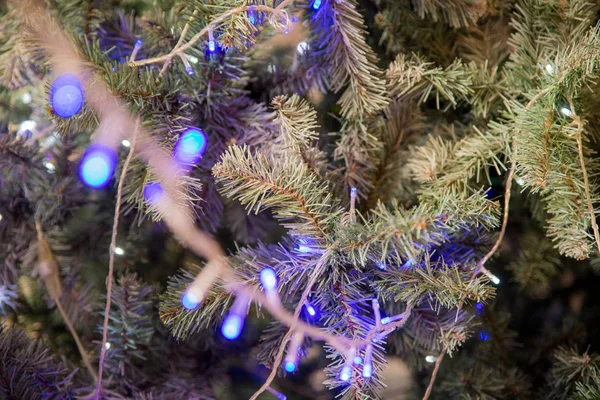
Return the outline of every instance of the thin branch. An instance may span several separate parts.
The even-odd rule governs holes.
[[[432,391],[433,385],[436,379],[437,374],[441,363],[445,354],[445,349],[444,349],[437,358],[436,361],[434,369],[429,383],[426,391],[422,399],[423,400],[427,400],[429,397]]]
[[[600,254],[600,234],[597,226],[594,208],[592,202],[589,187],[589,183],[584,159],[583,150],[582,139],[583,125],[579,116],[575,114],[575,110],[571,96],[569,96],[569,101],[571,110],[573,113],[572,117],[577,127],[577,131],[575,135],[578,147],[578,151],[580,166],[582,170],[584,181],[584,187],[587,205],[590,216],[590,220],[594,234],[594,238],[599,252]]]
[[[64,320],[76,344],[80,354],[83,362],[89,372],[93,377],[96,382],[98,377],[96,372],[82,343],[80,338],[71,321],[64,309],[60,300],[58,298],[54,300],[58,309]]]
[[[516,162],[513,161],[510,168],[505,187],[504,200],[504,214],[501,229],[498,237],[492,248],[478,263],[472,275],[471,280],[473,280],[481,271],[485,269],[484,265],[498,249],[504,237],[507,228],[509,209],[509,204],[511,193],[512,182],[516,166]],[[530,100],[522,111],[516,131],[518,131],[521,127],[523,119],[523,114],[530,109],[533,104],[553,88],[550,86],[540,91]],[[514,146],[514,140],[513,142],[513,148]]]
[[[250,9],[261,11],[269,12],[276,15],[277,17],[286,16],[285,20],[289,22],[289,19],[286,12],[282,10],[284,4],[290,2],[290,0],[286,0],[276,8],[259,5],[246,6],[242,6],[231,9],[217,17],[195,35],[185,44],[178,47],[177,46],[172,50],[168,54],[134,62],[130,62],[129,65],[133,67],[137,67],[145,65],[165,62],[167,66],[173,58],[179,54],[189,49],[205,35],[210,31],[215,29],[214,27],[222,22],[229,17],[242,13]]]
[[[137,119],[131,141],[130,150],[123,166],[119,181],[114,215],[112,235],[109,250],[109,270],[107,278],[107,288],[105,312],[103,324],[103,331],[101,347],[101,351],[98,370],[98,376],[95,396],[95,400],[98,400],[101,392],[102,377],[103,371],[103,364],[106,353],[106,347],[108,331],[108,324],[110,311],[114,268],[114,263],[117,231],[122,197],[122,192],[124,180],[131,160],[134,153],[138,127],[139,127],[139,119]]]

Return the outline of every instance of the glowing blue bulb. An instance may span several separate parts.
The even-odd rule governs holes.
[[[340,379],[345,382],[350,380],[351,374],[351,370],[350,366],[346,365],[342,368],[340,375]]]
[[[372,364],[370,363],[365,363],[364,367],[363,365],[362,376],[365,378],[370,378],[372,375]]]
[[[241,315],[233,314],[229,314],[226,318],[223,324],[221,331],[224,337],[231,340],[238,338],[240,335],[244,324],[244,320]]]
[[[284,365],[284,369],[288,372],[291,373],[295,371],[296,370],[296,366],[294,362],[292,361],[286,361]]]
[[[491,336],[491,334],[490,332],[486,330],[482,330],[479,335],[480,340],[485,341],[486,341],[490,340]]]
[[[209,40],[208,44],[208,48],[210,52],[214,52],[216,48],[216,44],[214,40]]]
[[[248,14],[249,22],[254,25],[256,23],[255,12],[253,8],[250,8],[247,12]]]
[[[408,259],[402,266],[402,268],[407,268],[411,267],[413,263],[411,259]]]
[[[312,6],[314,10],[318,10],[320,8],[321,4],[321,0],[314,0],[313,4],[312,5]]]
[[[358,356],[357,355],[354,359],[354,364],[359,365],[361,365],[363,361],[362,357]]]
[[[385,264],[381,262],[377,262],[377,267],[382,270],[383,270],[387,269],[385,268]]]
[[[186,73],[190,76],[193,76],[194,75],[194,71],[192,67],[190,66],[192,65],[189,65],[185,66]]]
[[[144,199],[150,203],[156,203],[161,197],[163,193],[163,190],[161,186],[158,182],[151,182],[146,184],[143,190],[143,195]]]
[[[193,128],[185,131],[180,137],[175,146],[174,156],[177,161],[187,164],[195,164],[202,156],[206,148],[207,142],[206,136],[202,130],[197,128]]]
[[[135,45],[136,48],[141,48],[143,43],[142,40],[136,40]]]
[[[279,393],[276,396],[278,400],[287,400],[287,396],[283,394]]]
[[[307,303],[306,305],[305,303],[305,307],[309,315],[312,317],[316,316],[316,312],[315,308],[311,305]]]
[[[197,296],[191,293],[187,292],[183,295],[181,302],[183,307],[189,310],[193,310],[197,308],[199,306],[200,302]]]
[[[357,189],[354,187],[352,187],[351,190],[351,196],[354,197],[357,195]]]
[[[382,325],[386,325],[386,324],[390,323],[391,320],[390,317],[386,317],[381,319],[381,323]]]
[[[261,271],[260,276],[261,281],[263,286],[267,291],[275,289],[277,285],[277,280],[275,272],[270,268],[266,268]]]
[[[478,302],[475,305],[475,312],[477,315],[481,315],[484,311],[484,307],[482,303]]]
[[[50,104],[57,115],[62,118],[69,118],[80,112],[83,106],[84,99],[84,95],[81,83],[78,77],[73,74],[63,74],[56,78],[51,87],[50,94]]]
[[[116,167],[117,157],[115,151],[107,147],[100,145],[93,145],[88,148],[83,157],[79,169],[79,174],[82,181],[88,186],[94,188],[100,188],[105,186],[113,176]]]

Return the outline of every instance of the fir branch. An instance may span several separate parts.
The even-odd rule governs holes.
[[[377,57],[373,51],[366,42],[364,37],[366,33],[362,16],[356,10],[357,0],[336,1],[332,0],[323,0],[322,6],[318,9],[312,19],[313,31],[317,37],[315,41],[320,47],[316,50],[324,55],[326,64],[331,66],[330,79],[330,85],[334,92],[339,92],[345,87],[338,102],[343,117],[355,120],[367,115],[374,114],[384,108],[388,102],[384,93],[385,89],[381,71],[377,66]]]
[[[222,184],[221,192],[226,196],[236,198],[249,209],[257,213],[264,208],[273,208],[275,217],[284,221],[292,218],[295,222],[284,222],[284,226],[290,229],[293,235],[303,235],[312,237],[320,241],[330,238],[331,225],[340,211],[336,210],[337,205],[328,192],[327,185],[309,172],[304,164],[295,164],[289,165],[280,159],[275,159],[260,152],[253,155],[247,147],[232,146],[222,155],[221,162],[213,166],[213,173],[218,183]]]

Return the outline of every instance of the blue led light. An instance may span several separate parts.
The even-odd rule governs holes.
[[[411,259],[408,259],[402,266],[402,268],[408,268],[412,266],[413,262]]]
[[[187,164],[194,164],[202,157],[207,145],[207,140],[203,130],[196,128],[192,128],[183,132],[176,144],[174,150],[174,157],[179,162]]]
[[[340,379],[343,381],[349,381],[351,376],[351,370],[350,366],[346,365],[345,364],[341,371],[340,375]]]
[[[208,45],[208,49],[210,52],[214,52],[216,49],[216,44],[214,40],[209,40]]]
[[[199,306],[200,302],[196,295],[192,294],[193,293],[186,292],[182,297],[181,303],[182,302],[183,307],[189,310],[193,310],[197,308]]]
[[[96,144],[90,146],[86,151],[81,161],[79,168],[79,174],[82,181],[88,186],[94,188],[100,188],[105,186],[110,180],[114,173],[117,161],[117,156],[115,151],[105,146]]]
[[[229,314],[226,318],[222,326],[221,331],[224,337],[231,340],[238,338],[240,336],[244,323],[244,319],[240,315],[234,314]]]
[[[135,45],[135,47],[140,48],[141,48],[142,44],[143,44],[142,40],[136,40]]]
[[[320,0],[314,0],[313,5],[312,3],[312,7],[314,10],[318,10],[320,8],[321,4],[322,1]]]
[[[482,330],[479,335],[480,340],[485,341],[487,341],[491,339],[491,334],[490,332],[486,330]]]
[[[386,325],[386,324],[390,323],[391,320],[390,317],[386,317],[381,319],[381,323],[382,325]]]
[[[151,182],[146,184],[143,190],[143,195],[144,199],[150,203],[155,203],[160,199],[163,194],[163,190],[161,186],[158,182]]]
[[[288,372],[291,373],[295,371],[296,370],[296,366],[294,362],[292,361],[286,361],[284,365],[284,369]]]
[[[277,285],[277,280],[275,272],[270,268],[264,268],[261,272],[260,274],[260,278],[263,286],[267,291],[275,289]]]
[[[362,376],[365,378],[370,378],[372,375],[372,364],[370,363],[365,363],[364,367],[363,365]]]
[[[315,308],[311,305],[307,303],[306,302],[305,306],[307,313],[312,317],[316,316],[317,313],[316,312]]]
[[[84,98],[83,88],[79,79],[75,74],[63,74],[55,79],[51,86],[50,95],[50,104],[57,115],[62,118],[69,118],[80,112],[83,106]]]
[[[477,302],[474,307],[475,308],[475,312],[478,316],[479,315],[483,314],[484,310],[484,307],[482,303],[478,302]]]
[[[377,262],[377,267],[382,270],[385,270],[386,269],[385,264],[381,262]]]
[[[358,356],[357,355],[354,359],[354,364],[359,365],[361,365],[363,361],[362,357]]]
[[[253,7],[250,7],[247,12],[249,21],[252,25],[256,24],[255,11]]]

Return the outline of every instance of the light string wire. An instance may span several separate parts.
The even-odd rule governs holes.
[[[342,354],[347,354],[349,350],[370,344],[374,339],[381,338],[405,324],[412,312],[409,304],[403,317],[391,324],[374,326],[363,339],[353,340],[343,336],[328,333],[299,319],[300,310],[308,296],[321,268],[315,268],[311,278],[312,283],[305,288],[303,297],[292,316],[279,302],[270,301],[265,294],[241,282],[229,264],[220,245],[206,233],[195,227],[192,210],[185,200],[185,186],[182,179],[182,171],[170,157],[167,151],[156,142],[143,127],[136,128],[136,124],[127,108],[120,101],[93,72],[93,66],[81,58],[75,45],[71,42],[40,0],[29,0],[24,2],[10,1],[23,12],[25,23],[33,39],[48,57],[56,73],[75,73],[84,83],[87,104],[98,116],[101,124],[109,119],[112,129],[98,129],[92,141],[115,149],[122,139],[136,140],[135,150],[132,144],[129,157],[136,153],[156,177],[164,191],[164,195],[152,205],[163,214],[163,220],[181,242],[199,256],[207,259],[207,265],[199,275],[207,271],[211,264],[216,271],[214,275],[224,281],[230,292],[246,296],[253,301],[261,304],[279,321],[290,328],[287,338],[291,336],[292,331],[298,331],[317,340],[325,341]],[[266,390],[274,377],[279,365],[274,365],[270,378],[260,391]],[[105,320],[101,356],[105,353],[107,326]],[[97,398],[101,391],[101,369],[95,394]],[[181,52],[192,46],[196,40],[180,47]],[[278,6],[278,10],[292,1],[287,0]],[[321,259],[319,264],[325,266],[327,257]],[[115,252],[111,246],[111,255]],[[110,301],[109,294],[106,301]],[[260,10],[256,5],[254,9]]]

